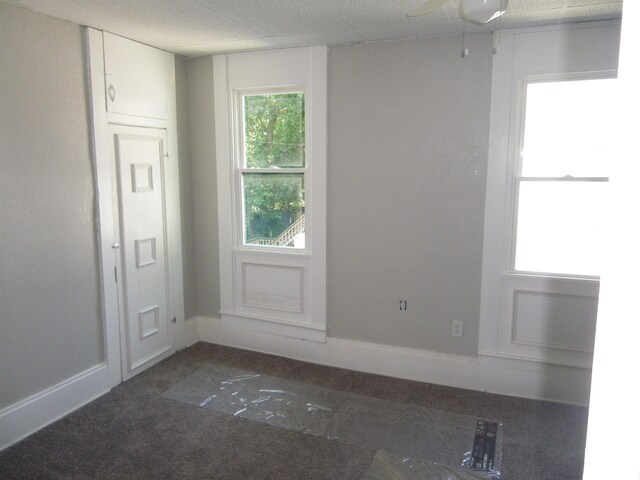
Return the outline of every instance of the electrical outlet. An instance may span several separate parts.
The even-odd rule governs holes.
[[[406,311],[407,309],[407,300],[405,299],[401,299],[399,302],[399,307],[400,311]]]
[[[463,337],[463,333],[464,323],[461,321],[453,321],[452,326],[452,336],[461,338]]]

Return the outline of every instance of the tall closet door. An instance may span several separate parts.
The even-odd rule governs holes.
[[[131,127],[111,125],[110,129],[114,148],[114,160],[117,172],[118,200],[117,208],[120,245],[120,274],[119,283],[121,330],[121,344],[124,355],[123,378],[128,378],[147,368],[175,351],[168,306],[168,286],[163,173],[163,166],[166,150],[166,131],[162,129]]]
[[[105,361],[109,368],[110,385],[115,386],[185,346],[183,281],[182,276],[179,169],[176,106],[175,55],[109,33],[87,28],[90,77],[91,110],[94,138],[97,202],[99,210],[100,259],[105,343]]]

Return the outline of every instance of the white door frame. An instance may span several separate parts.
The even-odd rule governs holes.
[[[110,387],[123,382],[118,293],[115,268],[118,263],[118,255],[112,246],[119,241],[116,237],[114,204],[117,200],[117,178],[109,144],[109,124],[115,124],[166,129],[168,158],[164,165],[166,218],[169,289],[169,319],[176,318],[174,343],[177,351],[185,347],[181,232],[176,108],[175,101],[175,76],[170,89],[174,95],[169,100],[169,111],[166,120],[111,113],[107,112],[106,101],[107,96],[105,79],[103,31],[86,28],[87,69],[92,135],[92,154],[96,195],[97,238],[99,249],[99,258],[105,361],[109,368]]]

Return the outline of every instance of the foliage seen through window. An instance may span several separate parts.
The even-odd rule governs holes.
[[[304,173],[290,170],[305,168],[305,117],[303,93],[285,93],[281,94],[253,95],[243,97],[244,128],[244,162],[243,177],[245,243],[266,246],[286,246],[304,248]],[[252,172],[251,169],[268,169],[268,172]]]

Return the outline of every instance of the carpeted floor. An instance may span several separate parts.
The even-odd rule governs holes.
[[[375,451],[230,416],[162,397],[162,393],[204,365],[214,363],[258,372],[343,391],[479,417],[500,419],[504,422],[502,480],[577,480],[581,478],[588,409],[583,408],[469,391],[319,366],[267,355],[203,343],[199,343],[178,353],[66,417],[0,453],[0,479],[278,479],[364,479]]]

